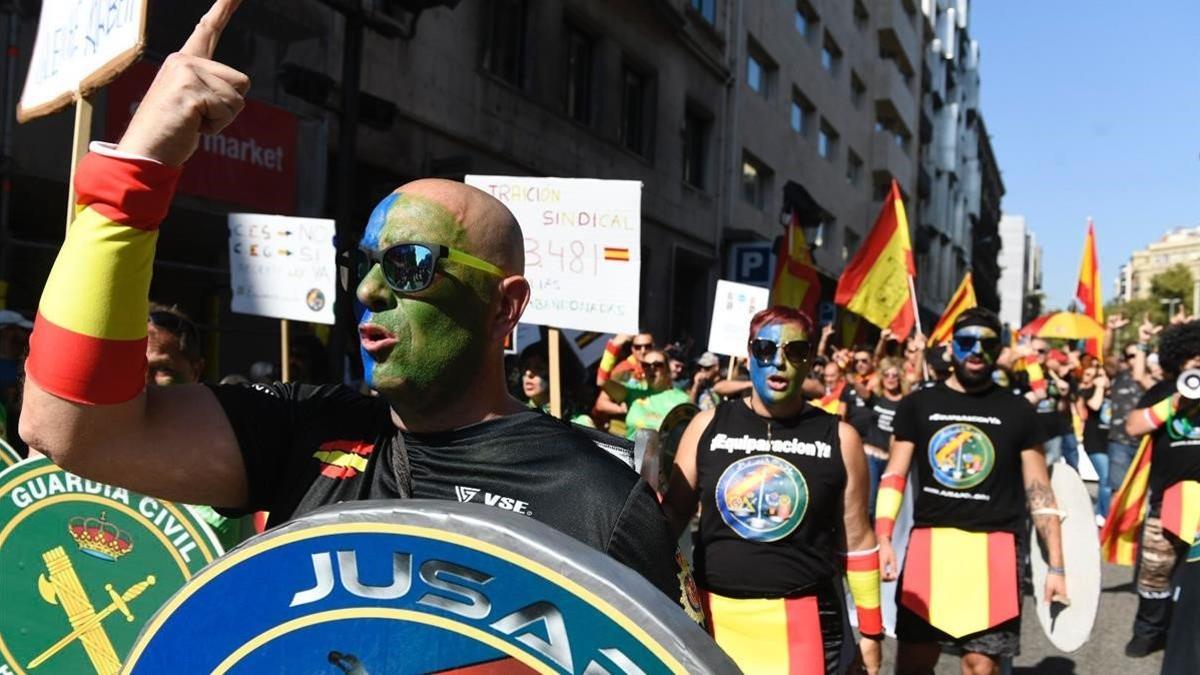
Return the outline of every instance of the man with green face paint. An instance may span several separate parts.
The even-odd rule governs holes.
[[[447,180],[417,180],[399,188],[376,207],[362,240],[357,297],[367,309],[358,328],[367,382],[379,395],[369,397],[345,386],[280,383],[270,385],[145,387],[145,316],[156,229],[166,214],[181,167],[197,147],[200,133],[218,133],[242,108],[249,78],[211,59],[218,38],[238,2],[218,0],[180,52],[168,57],[118,145],[95,145],[80,170],[82,219],[73,224],[44,295],[31,353],[35,368],[28,382],[21,434],[31,445],[77,475],[175,501],[212,505],[232,514],[266,510],[273,526],[327,504],[356,500],[419,497],[478,503],[535,518],[627,564],[688,610],[687,575],[677,564],[675,544],[651,487],[601,447],[589,431],[531,409],[508,394],[503,363],[503,344],[529,301],[520,228],[505,206],[480,190]],[[79,353],[73,361],[51,347],[69,345]],[[70,297],[86,283],[84,300]]]
[[[714,637],[745,673],[845,673],[856,657],[840,579],[845,571],[855,601],[862,635],[861,657],[868,673],[879,671],[882,633],[878,552],[867,514],[868,472],[860,438],[854,428],[807,402],[802,387],[812,362],[811,319],[796,309],[773,306],[756,314],[751,323],[748,348],[752,389],[750,398],[729,401],[697,415],[683,434],[663,502],[674,532],[683,533],[700,505],[700,525],[694,553],[698,583],[707,600],[706,608]]]

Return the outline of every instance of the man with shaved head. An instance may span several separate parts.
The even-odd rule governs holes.
[[[167,58],[118,146],[96,144],[76,174],[79,211],[44,289],[31,346],[21,436],[59,465],[82,476],[171,500],[216,506],[233,513],[267,510],[274,525],[325,505],[346,501],[415,497],[479,503],[535,518],[623,562],[690,610],[674,543],[652,490],[638,476],[598,446],[584,430],[526,407],[508,394],[502,356],[504,340],[517,323],[531,295],[524,271],[522,232],[510,212],[490,195],[457,182],[427,179],[401,186],[376,206],[361,240],[357,297],[368,310],[358,325],[366,379],[378,398],[342,386],[276,385],[145,387],[148,291],[158,225],[166,215],[182,165],[196,148],[200,133],[218,133],[241,111],[249,81],[244,75],[210,59],[217,39],[237,2],[218,0],[181,51]]]

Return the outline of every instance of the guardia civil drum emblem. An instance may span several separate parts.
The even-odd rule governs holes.
[[[4,611],[0,611],[0,673],[118,673],[142,625],[177,589],[222,552],[210,529],[182,505],[151,498],[73,475],[40,458],[17,463],[0,473],[0,586]]]

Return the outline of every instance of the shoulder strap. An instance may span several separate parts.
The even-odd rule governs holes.
[[[408,498],[412,496],[411,468],[402,432],[396,432],[390,462],[399,498]]]

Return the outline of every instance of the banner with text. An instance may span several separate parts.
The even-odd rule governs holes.
[[[333,301],[335,297],[336,255],[334,243],[334,220],[290,217],[245,213],[230,213],[228,219],[231,284],[233,292],[232,311],[240,313],[282,319],[328,324],[335,324]]]
[[[769,289],[757,286],[722,280],[718,280],[711,322],[708,350],[715,353],[742,358],[746,357],[748,348],[750,320],[755,314],[768,306]]]
[[[108,2],[86,2],[46,1],[42,3],[30,65],[17,110],[17,119],[22,122],[54,112],[71,104],[77,96],[85,96],[110,82],[139,57],[144,47],[147,0],[116,0]],[[16,52],[13,45],[9,58],[15,58]],[[11,13],[9,21],[17,21],[17,16]]]
[[[637,333],[639,326],[641,224],[640,220],[641,188],[640,181],[490,176],[466,176],[466,183],[491,194],[507,206],[521,225],[525,242],[525,274],[532,288],[531,302],[521,320],[526,323],[587,331]]]
[[[220,133],[203,135],[196,151],[184,167],[178,189],[180,193],[203,197],[236,205],[242,208],[289,216],[296,210],[297,170],[296,162],[299,122],[293,114],[281,108],[253,99],[247,99],[245,107],[234,121]],[[120,138],[142,98],[156,74],[158,65],[144,62],[135,65],[107,88],[106,139],[115,141]]]

